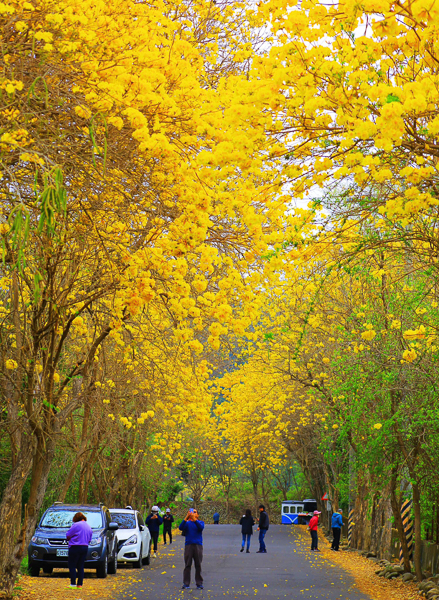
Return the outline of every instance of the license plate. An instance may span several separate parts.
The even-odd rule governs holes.
[[[56,554],[57,556],[62,557],[67,557],[68,555],[68,549],[57,549]]]

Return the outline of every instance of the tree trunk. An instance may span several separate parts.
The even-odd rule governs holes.
[[[85,467],[84,482],[82,497],[79,501],[84,504],[88,504],[89,491],[94,461],[94,452],[89,458]]]
[[[28,435],[23,432],[19,452],[16,457],[15,464],[5,488],[0,506],[0,538],[1,542],[0,547],[0,597],[10,598],[12,593],[16,578],[23,556],[23,551],[16,553],[15,542],[20,526],[22,505],[21,501],[23,488],[30,472],[32,463],[32,441]]]
[[[61,492],[58,497],[58,502],[64,502],[69,489],[73,481],[78,465],[80,461],[80,455],[77,455],[74,459],[72,466],[70,469],[62,488]]]
[[[269,488],[268,492],[266,489],[266,480],[264,476],[263,475],[261,483],[262,489],[262,496],[264,504],[268,513],[270,513],[270,503],[269,496],[271,489]]]
[[[105,497],[104,488],[103,488],[99,474],[94,470],[93,472],[94,480],[97,492],[97,499],[96,497],[97,502],[102,502]]]
[[[86,475],[87,466],[86,462],[83,460],[80,462],[82,463],[79,477],[78,501],[78,503],[83,504],[87,503],[86,502],[86,478],[85,473]]]
[[[383,498],[377,493],[375,493],[372,500],[371,532],[370,547],[370,551],[378,555],[380,547],[381,530],[382,512],[382,506]]]
[[[78,465],[83,462],[83,457],[87,447],[87,440],[83,434],[82,436],[80,448],[77,451],[71,468],[70,469],[58,499],[60,502],[64,502],[66,496],[71,485],[77,469]],[[77,497],[81,494],[80,490]],[[82,430],[84,433],[84,424]],[[81,483],[80,486],[81,489]]]
[[[408,547],[401,515],[400,503],[396,494],[396,472],[394,471],[391,481],[390,494],[392,510],[403,555],[404,569],[407,572],[411,572],[410,557]]]
[[[386,496],[382,514],[382,521],[381,526],[382,532],[380,545],[380,549],[378,555],[381,558],[385,559],[390,560],[391,556],[392,527],[392,510],[390,496]]]
[[[254,499],[255,503],[255,514],[258,514],[259,512],[258,505],[259,507],[259,501],[257,485],[257,480],[256,482],[253,478],[252,480],[252,483]]]
[[[391,516],[392,512],[389,494],[389,488],[384,489],[381,495],[376,494],[374,497],[374,505],[372,513],[371,540],[370,547],[370,551],[376,553],[379,558],[388,558],[390,550],[391,540]]]
[[[367,483],[358,476],[357,480],[358,482],[358,490],[356,495],[355,508],[355,524],[352,537],[352,546],[360,550],[363,550],[366,542],[365,527],[367,518],[368,502],[367,497],[368,487]]]
[[[27,547],[34,532],[45,494],[51,465],[53,461],[55,449],[55,440],[57,431],[52,428],[50,436],[47,432],[39,432],[33,459],[29,499],[25,509],[25,517],[17,536],[17,521],[12,521],[10,526],[11,544],[2,544],[0,555],[0,593],[3,598],[11,599],[16,578]],[[6,539],[4,529],[0,533],[2,541]],[[52,417],[46,414],[46,421],[52,421]],[[14,494],[13,501],[21,508]],[[1,524],[5,522],[0,514]],[[13,550],[5,555],[8,548]],[[22,487],[18,491],[21,498]],[[11,514],[12,519],[15,514]]]
[[[111,490],[108,498],[108,502],[110,506],[114,506],[116,502],[116,499],[119,493],[125,471],[127,466],[126,462],[126,458],[123,458],[120,465],[117,473],[114,479],[111,483]]]
[[[439,498],[437,498],[436,505],[436,544],[439,544]]]
[[[414,564],[416,576],[419,582],[423,579],[422,573],[421,556],[421,547],[422,543],[421,532],[421,518],[420,495],[419,487],[417,483],[413,483],[413,495],[414,517]]]
[[[127,488],[125,496],[123,500],[123,504],[132,506],[136,505],[140,502],[140,498],[138,498],[139,492],[140,479],[138,475],[140,473],[141,467],[144,457],[144,453],[137,453],[130,466],[129,476],[127,478]]]

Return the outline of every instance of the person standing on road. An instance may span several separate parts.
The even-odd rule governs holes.
[[[199,519],[198,510],[190,508],[186,517],[179,527],[185,537],[184,561],[185,565],[183,573],[183,584],[182,589],[190,589],[192,560],[194,562],[195,568],[195,582],[198,589],[203,589],[203,580],[201,568],[203,557],[203,541],[202,532],[204,528],[204,522]]]
[[[213,515],[213,518],[214,524],[219,524],[220,514],[217,512],[216,511]]]
[[[159,506],[153,506],[150,514],[147,518],[145,522],[150,532],[153,543],[153,548],[154,552],[153,557],[157,558],[158,540],[160,529],[160,525],[162,524],[163,520],[159,513]]]
[[[246,553],[249,553],[250,543],[253,532],[253,528],[255,521],[251,513],[251,509],[246,509],[246,513],[243,516],[240,521],[242,537],[242,546],[240,552],[244,551],[245,542],[247,542],[247,548]]]
[[[172,544],[172,523],[174,522],[174,518],[171,512],[170,508],[167,508],[165,514],[163,518],[163,535],[164,545],[166,545],[166,536],[168,533],[169,537],[169,543]]]
[[[259,520],[258,528],[259,534],[259,543],[260,547],[257,553],[267,553],[264,539],[269,527],[269,518],[264,505],[260,503],[259,508],[260,513]]]
[[[333,536],[333,541],[331,547],[331,549],[335,551],[339,551],[340,538],[341,534],[341,529],[343,525],[342,510],[340,507],[332,516],[331,524],[332,528]]]
[[[69,588],[76,589],[81,589],[83,585],[84,571],[84,565],[89,544],[92,538],[92,530],[90,526],[87,522],[86,516],[81,512],[77,512],[73,517],[73,524],[66,534],[66,538],[69,546],[68,553],[68,563],[71,582]]]
[[[309,524],[309,528],[311,536],[311,550],[314,551],[319,551],[318,546],[318,516],[322,513],[317,510],[313,512],[313,516],[310,521]]]

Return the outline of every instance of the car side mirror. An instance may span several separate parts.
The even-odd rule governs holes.
[[[140,531],[144,531],[145,527],[144,525],[139,525],[139,527]]]
[[[114,531],[115,531],[119,529],[119,525],[115,522],[110,522],[108,528],[109,530]]]

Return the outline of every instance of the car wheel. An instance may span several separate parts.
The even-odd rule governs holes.
[[[115,549],[112,560],[111,561],[108,565],[108,573],[114,575],[117,573],[117,549]]]
[[[43,572],[46,574],[52,574],[53,572],[53,567],[45,566],[43,566]]]
[[[40,567],[36,566],[35,566],[31,564],[28,568],[28,573],[29,571],[30,576],[34,577],[38,577],[40,572]]]
[[[143,546],[141,545],[140,549],[139,558],[137,561],[133,562],[134,569],[135,568],[141,568],[142,566],[142,560]]]
[[[108,557],[106,553],[105,556],[104,561],[97,565],[96,572],[98,578],[106,578],[108,573]]]
[[[147,556],[143,558],[143,561],[142,561],[144,565],[149,565],[150,563],[150,559],[151,555],[150,554],[150,550]]]

